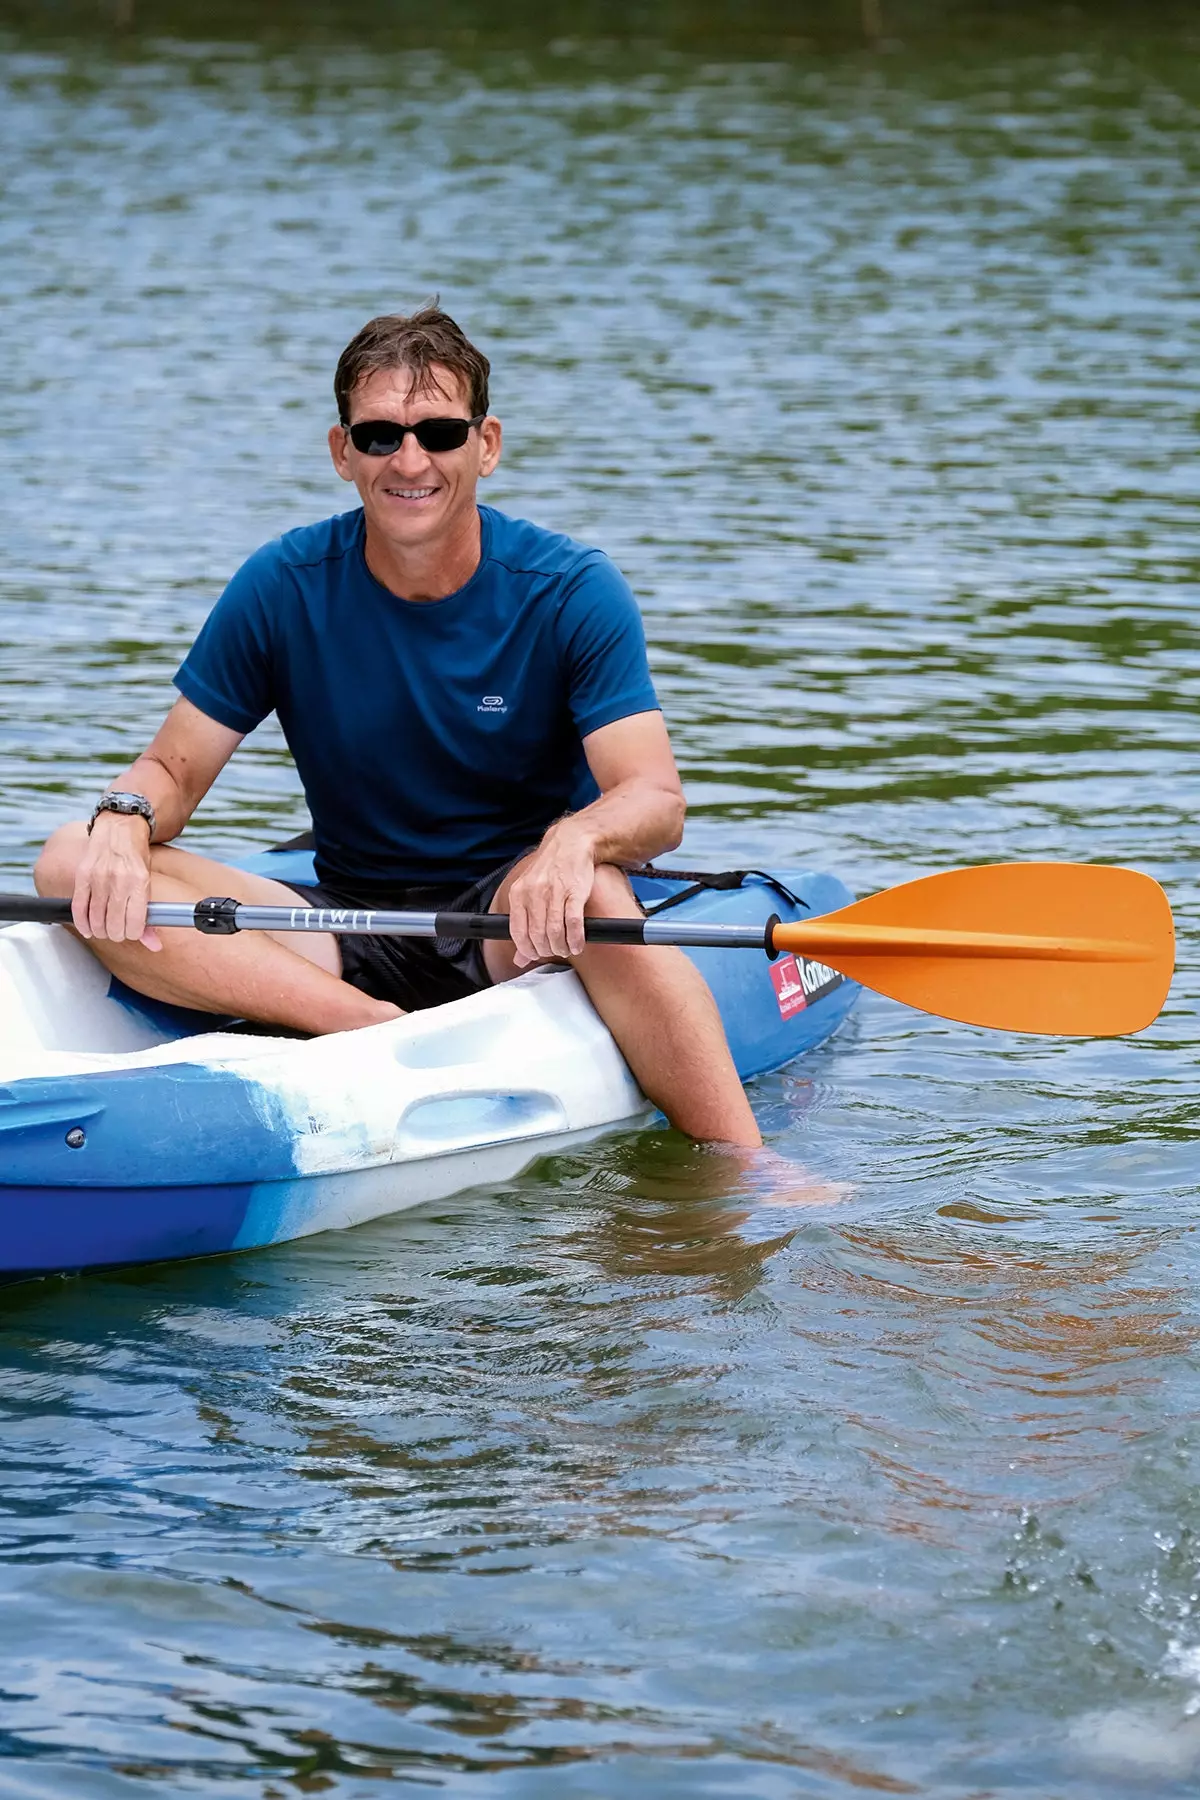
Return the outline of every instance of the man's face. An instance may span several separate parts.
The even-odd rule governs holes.
[[[356,450],[345,428],[337,424],[329,432],[330,451],[339,474],[355,484],[369,525],[398,550],[436,549],[439,538],[451,539],[466,516],[474,513],[477,482],[491,473],[500,458],[501,430],[499,421],[489,415],[468,437],[462,448],[446,452],[427,452],[410,433],[391,457],[372,456]],[[430,386],[413,391],[411,370],[403,367],[373,372],[356,386],[349,398],[350,423],[384,420],[407,426],[429,418],[470,418],[469,399],[458,376],[436,364],[430,372]]]

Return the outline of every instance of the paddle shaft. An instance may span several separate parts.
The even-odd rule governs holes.
[[[508,915],[253,905],[222,898],[211,898],[196,903],[151,902],[147,909],[147,925],[158,928],[194,928],[209,935],[227,935],[248,930],[457,939],[504,940],[510,938]],[[705,945],[768,950],[767,926],[706,926],[666,920],[630,919],[588,919],[584,926],[588,941],[615,944],[670,944],[694,947]],[[20,895],[0,895],[0,922],[30,922],[69,925],[72,921],[70,900]]]
[[[773,957],[786,950],[837,962],[838,955],[929,956],[1083,962],[1134,962],[1147,960],[1147,952],[1137,943],[1108,939],[845,923],[836,919],[784,924],[774,914],[764,925],[705,925],[664,918],[585,919],[585,939],[591,943],[760,950]],[[225,898],[209,898],[196,903],[151,902],[146,921],[154,928],[193,928],[209,935],[228,935],[248,930],[505,941],[510,936],[508,915],[252,905]],[[72,913],[69,900],[19,895],[0,895],[0,920],[68,924]]]

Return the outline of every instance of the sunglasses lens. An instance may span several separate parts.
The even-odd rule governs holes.
[[[389,421],[368,421],[349,426],[349,434],[355,448],[362,454],[380,457],[392,456],[399,448],[403,434]]]
[[[446,452],[463,447],[469,434],[470,421],[457,419],[428,419],[409,427],[403,427],[391,421],[384,420],[359,422],[347,427],[351,442],[360,454],[378,457],[389,457],[399,450],[407,431],[411,431],[422,448],[431,453]]]
[[[429,453],[447,452],[461,447],[466,442],[470,427],[468,421],[452,419],[429,419],[421,422],[414,427],[414,433],[420,445]]]

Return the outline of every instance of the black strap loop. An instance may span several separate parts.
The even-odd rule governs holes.
[[[629,875],[683,882],[690,884],[679,892],[644,908],[647,918],[687,901],[704,890],[728,891],[742,888],[751,876],[764,883],[790,904],[804,911],[811,911],[810,905],[773,875],[760,869],[735,870],[715,872],[665,869],[649,864],[628,870]]]

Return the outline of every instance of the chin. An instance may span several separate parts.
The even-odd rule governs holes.
[[[440,524],[446,511],[441,505],[419,512],[405,512],[385,505],[376,515],[377,522],[387,536],[404,541],[419,540]]]

